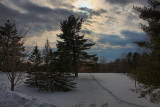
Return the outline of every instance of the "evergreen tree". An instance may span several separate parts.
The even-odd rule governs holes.
[[[11,90],[14,91],[14,88],[16,84],[17,84],[21,77],[21,73],[17,71],[22,70],[22,64],[24,60],[25,57],[27,57],[27,55],[25,51],[25,47],[23,46],[24,42],[23,39],[27,33],[28,29],[26,32],[19,32],[19,29],[18,29],[16,24],[14,20],[7,20],[7,22],[3,24],[5,25],[0,26],[0,43],[1,41],[0,50],[0,61],[1,61],[0,65],[2,70],[6,72],[7,72],[8,79],[10,80],[11,84]]]
[[[45,47],[43,50],[43,57],[45,65],[48,66],[51,61],[50,62],[51,58],[51,55],[49,54],[52,54],[52,49],[51,51],[49,40],[47,38],[46,42]]]
[[[3,38],[1,32],[0,35],[0,70],[2,70],[3,60],[3,54],[2,56],[3,52]]]
[[[52,82],[54,79],[54,84],[51,85],[54,86],[53,89],[59,91],[68,91],[72,89],[73,87],[74,89],[76,84],[73,80],[75,79],[72,76],[73,68],[71,58],[68,53],[68,51],[63,51],[65,50],[61,51],[59,50],[55,52],[54,51],[53,59],[51,64],[52,68],[50,72],[50,75],[53,75],[49,77],[53,78],[52,79]],[[61,46],[63,46],[62,44]]]
[[[72,15],[68,17],[68,19],[62,22],[60,27],[62,32],[61,34],[57,35],[62,41],[58,41],[57,48],[58,49],[57,52],[61,52],[62,54],[66,53],[65,54],[64,56],[72,58],[71,59],[71,60],[73,68],[75,75],[76,76],[78,76],[78,70],[81,64],[84,64],[84,61],[87,59],[89,59],[96,56],[94,55],[88,55],[88,54],[85,50],[89,49],[95,44],[93,43],[89,43],[87,39],[84,39],[84,35],[80,36],[79,33],[81,29],[83,21],[83,19],[77,18],[76,18]]]
[[[28,61],[29,60],[31,64],[31,66],[27,73],[28,73],[26,82],[25,83],[29,86],[38,86],[38,82],[40,82],[38,80],[40,79],[41,71],[42,71],[41,66],[41,64],[43,60],[42,59],[41,52],[39,50],[37,44],[33,49],[32,54],[31,52],[31,56],[30,54]]]
[[[158,0],[148,0],[148,6],[140,7],[133,8],[139,12],[139,17],[144,20],[148,22],[148,25],[140,24],[141,29],[143,30],[150,39],[149,41],[137,41],[136,44],[141,47],[147,48],[151,50],[151,54],[149,56],[146,60],[148,60],[148,66],[146,68],[142,68],[142,67],[138,70],[137,75],[138,80],[144,83],[149,85],[160,86],[160,22],[160,1]]]
[[[148,0],[148,5],[143,7],[134,7],[134,8],[138,13],[139,11],[139,17],[148,23],[147,25],[143,24],[140,24],[140,28],[144,31],[149,38],[150,40],[148,41],[144,40],[135,42],[138,46],[144,48],[148,48],[151,52],[147,54],[145,53],[140,56],[137,55],[138,58],[139,56],[138,65],[138,66],[134,73],[135,76],[134,76],[139,83],[143,83],[144,84],[140,87],[143,89],[139,89],[140,91],[141,97],[143,97],[147,95],[148,94],[152,96],[150,97],[157,97],[159,100],[160,102],[160,91],[154,91],[159,88],[160,88],[160,22],[160,1],[158,0]],[[135,54],[135,59],[137,59],[136,56]]]
[[[37,67],[38,66],[42,63],[43,60],[42,59],[41,52],[39,50],[37,45],[36,45],[33,50],[30,56],[29,55],[29,60],[33,65]]]
[[[136,52],[134,52],[132,60],[132,69],[137,69],[139,60],[140,54]]]
[[[25,83],[29,86],[37,87],[39,90],[52,91],[68,91],[75,87],[76,82],[75,84],[73,81],[74,78],[72,78],[70,73],[64,72],[61,71],[65,71],[70,71],[70,68],[71,64],[67,61],[70,59],[63,57],[65,56],[58,55],[56,55],[60,53],[54,52],[52,51],[49,46],[49,41],[47,40],[43,53],[45,53],[43,57],[44,57],[44,62],[45,64],[40,66],[41,58],[41,56],[37,46],[36,45],[32,53],[29,58],[30,61],[34,64],[31,68],[28,73],[28,78]],[[45,69],[40,69],[43,67],[44,68],[45,65]],[[47,69],[46,67],[47,65]],[[61,59],[62,58],[64,59]]]

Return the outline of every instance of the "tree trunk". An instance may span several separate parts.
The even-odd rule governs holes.
[[[14,91],[14,78],[12,76],[11,81],[11,91]]]
[[[78,77],[78,69],[76,61],[75,61],[74,65],[74,69],[75,77]]]
[[[78,71],[75,71],[75,77],[78,77]]]
[[[76,57],[75,53],[74,55],[73,60],[73,65],[74,69],[75,77],[78,77],[78,67]],[[76,53],[74,51],[72,52]]]
[[[137,88],[137,84],[135,79],[135,88]]]

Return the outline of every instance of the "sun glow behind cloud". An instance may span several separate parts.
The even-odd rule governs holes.
[[[80,8],[84,7],[89,9],[93,9],[93,7],[90,0],[80,0],[75,3],[75,7]]]

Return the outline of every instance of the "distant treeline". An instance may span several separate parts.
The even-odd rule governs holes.
[[[95,65],[90,67],[86,66],[82,66],[80,70],[80,72],[86,73],[87,72],[102,73],[129,73],[129,72],[134,70],[138,68],[139,67],[145,66],[146,64],[144,63],[147,63],[146,57],[150,56],[148,55],[150,54],[144,53],[141,54],[137,52],[131,53],[133,52],[131,52],[127,53],[124,57],[125,58],[117,58],[115,61],[111,62],[106,62],[107,58],[103,57],[100,57],[99,59],[99,63],[95,63]]]

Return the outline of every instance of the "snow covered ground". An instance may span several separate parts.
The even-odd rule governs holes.
[[[43,92],[36,90],[38,89],[26,87],[24,83],[19,85],[15,88],[15,92],[11,92],[9,86],[10,88],[9,82],[5,73],[0,72],[0,107],[54,107],[55,104],[56,106],[57,107],[160,107],[160,104],[154,104],[149,102],[149,99],[145,99],[143,98],[139,99],[138,97],[139,95],[129,90],[134,88],[134,81],[133,81],[127,76],[122,74],[112,73],[81,73],[79,74],[79,78],[76,80],[78,81],[77,88],[69,92]]]

